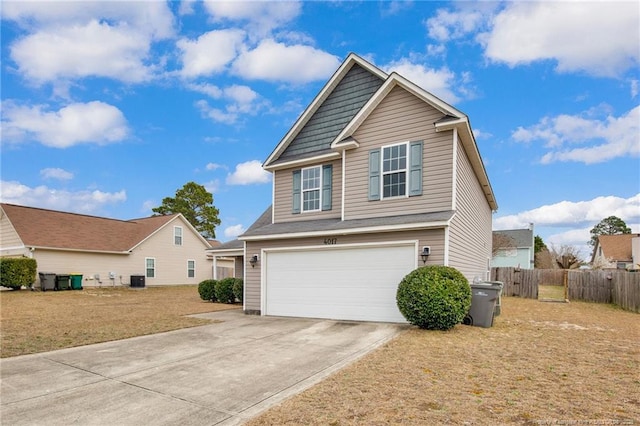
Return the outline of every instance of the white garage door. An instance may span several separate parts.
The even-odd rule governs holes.
[[[405,275],[416,268],[416,247],[415,243],[401,245],[352,247],[346,248],[334,246],[324,249],[279,251],[270,251],[265,254],[265,310],[266,315],[391,322],[405,322],[404,318],[398,310],[395,297],[398,284]]]

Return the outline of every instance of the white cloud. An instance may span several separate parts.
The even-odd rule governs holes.
[[[429,37],[441,42],[447,42],[452,40],[459,39],[475,31],[486,22],[487,16],[479,10],[470,9],[466,9],[451,11],[444,9],[439,9],[434,17],[427,19],[425,23]]]
[[[259,44],[256,48],[242,53],[233,64],[233,69],[236,74],[247,79],[258,79],[275,82],[305,83],[325,79],[331,75],[340,64],[340,60],[335,56],[307,45],[286,45],[267,38]]]
[[[66,211],[82,213],[93,213],[98,212],[105,206],[124,202],[127,198],[125,190],[114,192],[105,192],[97,190],[86,190],[74,191],[61,190],[44,186],[30,187],[15,181],[0,181],[0,198],[1,202]]]
[[[208,182],[203,185],[208,192],[212,194],[216,194],[218,191],[220,187],[220,182],[217,178],[213,180]]]
[[[271,179],[271,174],[263,169],[260,161],[256,160],[252,160],[237,165],[233,173],[229,174],[226,179],[226,183],[232,185],[243,185],[269,183]]]
[[[640,105],[619,117],[608,115],[602,118],[592,117],[594,111],[587,111],[580,115],[561,115],[554,117],[545,117],[537,124],[526,128],[520,127],[512,133],[512,139],[521,142],[543,141],[545,146],[550,149],[541,159],[542,164],[560,161],[572,161],[590,164],[602,162],[620,157],[640,155],[640,142],[638,138],[640,131]]]
[[[601,196],[591,200],[578,202],[564,201],[549,205],[545,205],[538,208],[516,214],[498,217],[493,220],[494,229],[516,229],[525,227],[532,222],[535,226],[554,227],[576,227],[587,224],[595,225],[603,219],[610,216],[616,216],[627,222],[635,222],[640,221],[640,193],[627,199],[614,196]]]
[[[247,86],[241,85],[233,85],[226,88],[222,89],[209,85],[189,85],[191,89],[208,94],[215,99],[224,99],[231,102],[221,108],[212,107],[206,100],[198,100],[195,105],[200,111],[202,116],[225,124],[232,124],[236,123],[242,114],[255,115],[268,104],[260,96],[260,95]]]
[[[85,1],[81,2],[50,0],[46,1],[9,1],[3,2],[1,11],[3,19],[11,20],[16,22],[22,27],[34,32],[45,26],[62,28],[79,23],[86,23],[96,18],[102,19],[113,22],[127,23],[141,31],[157,39],[171,37],[174,33],[174,17],[167,3],[158,1],[144,1],[132,2],[118,1],[96,2]]]
[[[195,40],[181,39],[176,43],[182,52],[182,56],[181,60],[183,64],[181,74],[186,77],[206,76],[222,72],[231,61],[235,59],[243,44],[245,36],[244,31],[236,29],[224,29],[211,31],[201,35]]]
[[[226,169],[228,168],[224,165],[219,164],[215,163],[208,163],[206,166],[206,170],[213,171],[217,170],[218,169]]]
[[[614,6],[611,2],[541,2],[511,2],[499,13],[494,17],[491,31],[478,37],[486,48],[485,55],[491,60],[505,63],[511,67],[549,59],[556,61],[558,72],[572,72],[581,71],[592,75],[615,77],[640,64],[640,38],[637,31],[640,26],[640,16],[637,2],[616,2]]]
[[[95,76],[111,78],[127,82],[140,82],[152,79],[157,67],[149,64],[151,42],[172,37],[175,31],[173,15],[166,2],[67,2],[51,1],[31,2],[3,2],[2,19],[16,22],[26,34],[10,45],[10,54],[20,74],[33,84],[38,85],[49,82],[66,86],[66,80]]]
[[[45,179],[69,180],[73,179],[74,174],[63,169],[59,168],[46,168],[41,170],[40,171],[40,176]]]
[[[20,106],[10,101],[2,102],[3,114],[2,124],[3,140],[11,142],[20,142],[26,139],[34,139],[47,146],[59,148],[66,148],[77,144],[88,143],[94,143],[102,145],[121,141],[128,136],[129,131],[125,117],[119,109],[111,105],[97,101],[86,103],[74,103],[66,106],[57,111],[46,111],[46,106],[38,105],[32,107]]]
[[[106,23],[93,20],[85,25],[75,25],[63,28],[46,29],[20,39],[10,46],[11,58],[18,64],[18,70],[27,79],[38,85],[47,82],[63,79],[75,79],[90,76],[106,77],[128,82],[139,82],[149,80],[152,76],[154,70],[145,64],[150,45],[150,38],[126,26],[121,28],[111,26]]]
[[[205,0],[204,3],[205,8],[211,16],[214,22],[220,22],[225,20],[246,22],[249,30],[253,38],[257,39],[262,38],[271,32],[272,30],[285,24],[296,18],[301,13],[301,3],[294,1],[284,1],[276,2],[260,1],[256,2],[234,1],[227,1]]]
[[[225,228],[224,233],[225,238],[231,239],[235,239],[238,236],[242,234],[246,231],[246,229],[242,224],[238,224],[238,225],[229,226]]]
[[[448,103],[454,104],[461,100],[460,96],[454,92],[454,87],[459,93],[463,91],[464,83],[461,78],[456,78],[456,74],[446,67],[438,69],[429,68],[422,64],[412,62],[410,59],[405,58],[390,63],[383,67],[387,71],[394,71],[431,93]],[[470,92],[469,88],[464,90]]]

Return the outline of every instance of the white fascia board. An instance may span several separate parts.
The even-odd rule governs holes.
[[[244,249],[242,248],[239,248],[235,249],[221,249],[223,250],[210,249],[206,251],[208,255],[211,255],[215,257],[223,257],[228,256],[232,257],[237,256],[243,256],[244,254]]]
[[[303,232],[253,236],[242,237],[239,239],[246,241],[258,241],[295,238],[340,235],[363,234],[369,233],[392,232],[417,229],[432,229],[443,228],[449,226],[449,221],[426,222],[424,223],[406,224],[390,225],[356,228]]]
[[[319,93],[303,112],[299,118],[276,147],[263,164],[264,169],[268,169],[270,163],[276,160],[289,145],[300,131],[322,104],[348,72],[352,68],[355,63],[383,79],[387,78],[387,74],[353,53],[350,53],[341,65],[335,72]]]
[[[321,155],[302,159],[294,160],[288,162],[280,163],[276,165],[268,166],[263,166],[264,169],[271,172],[274,171],[288,168],[295,167],[322,162],[328,160],[332,160],[340,158],[340,152],[332,152],[325,154]]]

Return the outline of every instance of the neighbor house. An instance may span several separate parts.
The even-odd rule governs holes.
[[[616,235],[600,235],[594,248],[591,261],[592,267],[601,269],[640,270],[640,234],[618,234]]]
[[[83,286],[101,286],[128,285],[132,275],[145,277],[145,285],[150,286],[193,284],[212,277],[212,260],[205,250],[212,247],[181,214],[158,216],[128,220],[121,220],[1,203],[0,208],[0,255],[4,257],[27,257],[36,259],[38,272],[61,274],[83,274]]]
[[[525,269],[533,269],[535,260],[535,247],[533,225],[531,223],[530,228],[524,229],[502,230],[493,232],[494,237],[493,241],[494,247],[494,252],[491,263],[492,267],[513,267]]]
[[[495,198],[466,115],[398,74],[388,74],[351,53],[270,154],[263,166],[273,176],[273,205],[239,238],[243,243],[245,289],[244,312],[266,315],[312,317],[351,320],[405,322],[396,305],[395,295],[398,283],[406,274],[422,265],[447,265],[457,268],[470,280],[488,278],[491,256],[492,232],[492,211],[497,209]]]

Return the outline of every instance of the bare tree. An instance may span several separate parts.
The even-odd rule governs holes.
[[[582,263],[582,259],[580,257],[580,251],[575,247],[567,245],[563,245],[558,248],[552,245],[551,253],[552,257],[555,261],[555,267],[562,269],[577,269],[580,265]]]
[[[498,232],[493,232],[492,237],[492,256],[496,256],[500,250],[504,250],[512,248],[516,248],[515,240],[511,237],[505,234]]]

